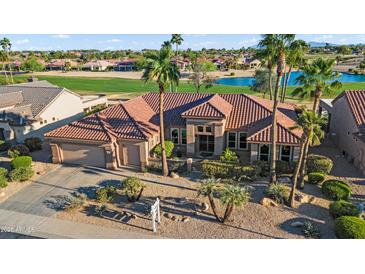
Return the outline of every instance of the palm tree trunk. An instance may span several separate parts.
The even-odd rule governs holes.
[[[269,68],[269,74],[270,72],[269,77],[269,92],[270,100],[272,100],[272,92],[273,94],[272,85],[272,68]]]
[[[322,96],[322,92],[318,87],[315,92],[313,107],[313,112],[316,113],[317,113],[318,108],[321,96]]]
[[[222,221],[222,223],[224,223],[228,220],[232,213],[234,208],[234,205],[232,204],[228,204],[223,218]]]
[[[214,197],[213,199],[212,194],[209,194],[208,197],[213,213],[216,219],[220,222],[222,222],[222,221],[217,212],[216,206],[214,201]]]
[[[176,42],[176,64],[178,67],[178,45]],[[176,93],[177,91],[177,86],[176,84],[175,91]]]
[[[284,69],[283,79],[284,77],[283,82],[283,84],[281,90],[280,98],[280,102],[282,102],[283,98],[284,90],[287,77],[287,73]]]
[[[9,71],[10,75],[11,83],[14,84],[14,81],[12,73],[11,64],[9,67]]]
[[[2,67],[4,72],[5,80],[5,84],[8,84],[8,79],[7,74],[5,68],[5,64],[3,63]]]
[[[299,158],[293,175],[292,182],[292,186],[290,196],[290,207],[294,207],[295,195],[298,179],[299,172],[302,165],[302,163],[304,155],[304,151],[306,146],[307,140],[304,140],[306,141],[302,143],[300,150]]]
[[[308,140],[304,149],[304,154],[302,163],[300,169],[300,173],[298,181],[298,185],[300,189],[303,189],[304,187],[304,178],[306,174],[307,166],[308,153],[309,147],[309,142]]]
[[[287,76],[285,80],[284,87],[282,94],[281,101],[283,103],[285,102],[285,98],[288,85],[289,80],[291,75],[292,67],[293,66],[290,66],[288,71]]]
[[[164,132],[164,86],[161,84],[159,84],[159,94],[160,100],[159,105],[160,117],[160,138],[162,163],[162,174],[163,176],[167,176],[168,174],[168,167],[166,153],[164,135],[165,135]]]

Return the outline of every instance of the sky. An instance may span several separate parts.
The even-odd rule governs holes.
[[[12,50],[40,50],[44,51],[51,50],[91,49],[107,50],[130,49],[134,50],[149,49],[158,49],[164,41],[169,40],[171,36],[166,34],[126,35],[89,34],[81,35],[71,34],[73,35],[63,34],[39,34],[35,35],[29,34],[5,34],[7,35],[0,34],[0,38],[5,37],[9,38],[12,43]],[[244,47],[255,46],[260,39],[260,35],[250,34],[213,34],[206,35],[202,34],[183,34],[184,41],[180,48],[185,49],[190,48],[194,50],[198,50],[204,48],[215,48],[238,49]],[[354,44],[365,43],[365,34],[304,34],[295,36],[299,39],[302,39],[308,42],[327,42],[333,44]]]

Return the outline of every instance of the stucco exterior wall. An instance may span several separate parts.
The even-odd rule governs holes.
[[[354,119],[347,101],[345,97],[341,97],[334,104],[332,114],[330,126],[330,134],[331,138],[344,156],[351,162],[353,161],[354,165],[360,169],[365,176],[365,143],[355,137],[353,134],[359,131]]]

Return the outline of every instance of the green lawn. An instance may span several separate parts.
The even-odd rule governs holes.
[[[38,79],[42,80],[46,80],[61,87],[64,87],[81,94],[89,94],[104,93],[110,95],[116,95],[119,97],[128,98],[137,96],[146,92],[159,90],[154,82],[150,82],[146,84],[141,80],[137,80],[116,78],[101,78],[79,77],[44,76],[37,76]],[[200,92],[219,93],[247,93],[261,95],[250,90],[250,87],[238,87],[222,85],[215,85],[207,90],[203,89]],[[349,89],[365,89],[365,83],[344,83],[343,88],[331,97],[334,97],[344,90]],[[181,81],[177,91],[182,92],[194,92],[194,87],[186,81]],[[19,75],[14,77],[16,82],[21,82],[26,81],[27,75]],[[288,87],[288,97],[291,97],[291,93],[295,87]],[[0,83],[2,82],[4,76],[0,76]]]

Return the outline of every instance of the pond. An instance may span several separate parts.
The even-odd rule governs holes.
[[[255,83],[255,78],[253,77],[234,77],[230,78],[222,78],[215,81],[215,83],[223,85],[240,86],[251,86]],[[349,82],[365,82],[365,75],[358,75],[346,73],[341,73],[340,79],[339,77],[338,80],[344,83]],[[288,85],[291,86],[299,86],[296,82],[296,78],[301,75],[302,75],[302,71],[296,71],[291,73],[291,77],[290,77]]]

